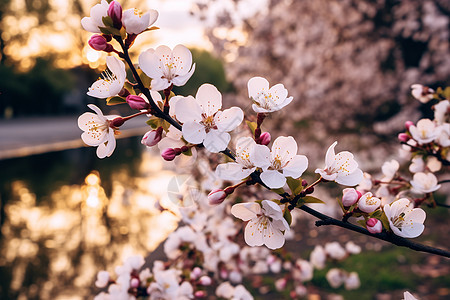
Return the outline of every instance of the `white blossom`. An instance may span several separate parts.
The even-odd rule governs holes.
[[[101,99],[110,97],[115,96],[119,94],[123,87],[125,82],[126,76],[125,64],[120,60],[113,56],[107,56],[106,59],[107,68],[110,69],[102,73],[102,77],[95,81],[88,90],[87,95]]]
[[[417,126],[413,125],[409,126],[409,130],[413,139],[419,143],[421,145],[429,143],[433,141],[438,137],[441,132],[440,133],[440,128],[436,126],[436,124],[432,121],[428,119],[422,119],[417,122]]]
[[[289,104],[292,101],[293,97],[287,97],[289,92],[285,88],[283,84],[278,84],[269,88],[269,82],[265,78],[259,77],[252,77],[248,82],[248,88],[249,96],[253,101],[252,107],[255,112],[260,113],[267,113],[277,111]]]
[[[326,253],[323,247],[319,245],[316,245],[310,255],[310,261],[312,265],[316,268],[320,270],[324,268],[325,267],[326,257]]]
[[[413,179],[410,183],[415,191],[422,193],[430,193],[435,191],[439,189],[441,186],[438,182],[437,178],[436,177],[433,173],[427,173],[419,172],[415,174],[414,173]]]
[[[357,272],[352,272],[346,276],[344,284],[346,290],[351,290],[358,289],[360,286],[360,280]]]
[[[244,235],[246,243],[250,246],[260,246],[264,244],[271,249],[277,249],[283,246],[285,242],[284,231],[289,230],[289,225],[283,217],[283,213],[279,205],[269,200],[263,200],[261,204],[255,203],[241,203],[233,205],[231,212],[234,216],[248,222],[246,226]]]
[[[108,12],[109,4],[106,0],[101,0],[101,3],[93,6],[90,11],[90,17],[86,17],[82,18],[81,23],[83,28],[87,31],[94,33],[101,33],[99,27],[105,27],[102,18],[108,16]]]
[[[444,124],[446,120],[446,116],[448,111],[450,107],[450,103],[449,100],[443,100],[434,106],[434,118],[438,125],[440,125]]]
[[[326,180],[331,181],[335,181],[340,184],[348,186],[354,186],[358,184],[362,181],[363,177],[363,173],[358,167],[358,163],[354,159],[353,154],[347,151],[340,152],[336,155],[334,149],[337,144],[337,140],[329,147],[326,154],[325,163],[325,169],[316,169],[315,172],[319,174]]]
[[[138,34],[144,31],[156,21],[158,17],[158,13],[156,10],[150,9],[148,12],[144,13],[141,10],[134,8],[123,11],[122,20],[123,25],[125,28],[127,33],[132,34]]]
[[[151,89],[157,91],[163,90],[167,88],[172,84],[178,86],[183,86],[189,79],[195,70],[195,64],[193,64],[191,69],[192,59],[192,55],[188,48],[182,45],[178,45],[172,50],[168,47],[163,45],[153,49],[151,48],[140,54],[139,59],[139,66],[144,73],[152,79],[151,85]]]
[[[345,277],[343,273],[340,269],[334,268],[333,268],[329,270],[326,275],[326,278],[331,287],[336,288],[340,287],[344,282],[345,281]]]
[[[429,101],[434,98],[433,97],[434,90],[431,89],[420,84],[413,84],[411,87],[411,93],[413,96],[415,98],[421,102],[424,103],[430,102]]]
[[[116,144],[114,129],[110,127],[110,121],[120,116],[110,115],[104,116],[101,110],[97,106],[90,104],[87,106],[92,109],[96,114],[88,112],[81,115],[78,119],[78,125],[80,129],[84,131],[81,137],[84,143],[90,146],[96,146],[98,147],[96,152],[98,157],[101,158],[109,157],[113,152],[115,148]]]
[[[374,197],[372,193],[368,192],[363,195],[362,195],[358,201],[358,209],[366,213],[371,213],[375,211],[376,209],[380,207],[381,203],[381,199]]]
[[[412,208],[415,206],[409,200],[405,198],[398,199],[400,200],[395,201],[389,205],[385,205],[383,209],[386,216],[389,221],[390,228],[396,235],[407,238],[414,238],[419,236],[423,232],[424,228],[423,223],[426,217],[425,211],[420,208]]]
[[[338,260],[340,260],[346,257],[347,255],[347,253],[345,249],[337,242],[331,242],[325,244],[325,252],[332,258]]]
[[[384,162],[382,166],[382,172],[384,176],[381,180],[382,181],[387,181],[385,182],[392,180],[394,177],[399,168],[399,162],[393,159],[394,160]]]

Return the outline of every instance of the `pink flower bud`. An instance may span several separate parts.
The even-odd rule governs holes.
[[[165,161],[170,161],[174,160],[177,155],[176,154],[175,150],[172,148],[168,148],[163,151],[162,151],[161,155]]]
[[[142,98],[142,97],[134,95],[129,95],[126,97],[126,101],[130,107],[130,108],[138,110],[146,109],[149,108],[149,103]]]
[[[89,39],[88,44],[91,45],[89,46],[95,50],[100,51],[101,51],[105,50],[109,44],[108,44],[106,39],[101,35],[94,35]]]
[[[410,138],[411,137],[407,134],[405,133],[401,133],[397,135],[399,136],[398,137],[399,141],[403,142],[407,142]]]
[[[261,145],[265,145],[267,146],[271,141],[271,136],[269,132],[264,132],[260,135],[259,142]]]
[[[194,294],[195,298],[201,298],[206,297],[207,293],[206,295],[206,291],[200,290],[198,292],[197,290]]]
[[[405,127],[408,131],[410,129],[408,128],[412,125],[413,125],[415,124],[411,121],[406,121],[405,123]]]
[[[140,282],[139,279],[135,278],[132,278],[130,282],[130,286],[133,288],[135,288],[139,287]]]
[[[207,286],[211,285],[212,281],[210,277],[208,276],[203,276],[199,279],[199,283],[204,286]]]
[[[220,189],[218,189],[211,191],[208,195],[209,205],[215,205],[219,204],[223,202],[227,196],[227,194],[224,190]]]
[[[195,267],[192,271],[190,275],[190,278],[194,280],[195,280],[200,277],[202,273],[202,269],[198,267]]]
[[[369,218],[366,223],[366,227],[369,232],[373,234],[382,232],[382,225],[381,221],[375,218]]]
[[[344,207],[349,207],[355,204],[361,196],[361,193],[357,191],[353,188],[345,188],[343,191],[342,204],[343,202]]]
[[[155,130],[148,131],[143,137],[141,141],[142,144],[148,147],[151,147],[155,145],[160,141],[162,137],[162,133],[163,129],[164,128],[160,127]]]
[[[122,25],[122,8],[120,4],[116,1],[112,1],[109,5],[108,12],[108,16],[112,18],[113,22],[115,28],[120,29],[121,29]]]

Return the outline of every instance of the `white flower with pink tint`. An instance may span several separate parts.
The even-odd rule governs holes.
[[[168,47],[163,45],[153,49],[149,49],[139,55],[139,65],[141,69],[148,77],[152,78],[151,89],[157,91],[163,90],[167,88],[172,84],[176,86],[181,86],[185,84],[192,75],[195,69],[195,64],[192,66],[192,55],[188,48],[182,45],[178,45],[172,50]]]
[[[106,64],[109,70],[102,73],[102,77],[92,84],[88,90],[87,95],[101,99],[110,97],[118,95],[122,89],[124,85],[126,79],[126,75],[125,64],[120,60],[112,56],[108,56],[106,59]]]
[[[441,132],[440,128],[436,126],[436,124],[432,121],[428,119],[422,119],[418,121],[416,126],[412,124],[409,128],[412,138],[416,141],[421,145],[429,143],[437,139]]]
[[[315,172],[321,175],[323,179],[330,181],[334,181],[340,184],[348,186],[354,186],[358,184],[362,181],[363,177],[363,172],[358,168],[358,164],[354,158],[353,154],[347,151],[339,152],[341,153],[336,154],[334,149],[338,142],[334,142],[328,149],[326,154],[325,163],[325,169],[316,169]]]
[[[441,186],[438,182],[437,178],[436,177],[433,173],[427,173],[419,172],[415,174],[414,173],[413,179],[410,183],[415,191],[422,193],[430,193],[435,191],[439,189]]]
[[[158,17],[158,13],[156,10],[150,9],[148,12],[144,13],[141,10],[134,8],[123,11],[122,22],[125,28],[127,33],[132,34],[138,34],[144,31],[156,21]]]
[[[412,96],[418,100],[422,103],[426,103],[430,101],[433,97],[434,90],[420,84],[413,84],[411,87],[412,90],[411,91]]]
[[[202,143],[208,151],[216,153],[225,150],[231,138],[229,132],[233,130],[240,125],[243,119],[243,112],[239,107],[234,107],[221,111],[222,103],[222,96],[215,86],[208,84],[203,84],[198,90],[195,98],[191,96],[185,97],[177,101],[174,108],[175,116],[179,121],[183,123],[182,131],[183,137],[187,142],[194,144],[198,144]]]
[[[283,84],[277,84],[269,89],[269,82],[265,78],[259,77],[252,77],[248,82],[248,88],[249,96],[253,101],[252,107],[255,112],[260,113],[267,113],[277,111],[289,104],[292,101],[293,97],[288,97],[288,92]]]
[[[263,170],[260,176],[262,182],[270,188],[280,188],[284,186],[286,182],[286,177],[299,178],[308,167],[308,160],[306,156],[296,154],[298,149],[297,144],[293,137],[289,136],[289,137],[280,136],[273,143],[271,151],[266,146],[258,148],[253,158],[254,165],[261,168]]]
[[[402,198],[396,201],[395,201],[389,205],[385,205],[383,209],[386,216],[389,221],[390,229],[397,235],[406,238],[414,238],[419,236],[423,232],[424,228],[423,224],[426,218],[426,214],[424,210],[420,208],[414,208],[414,204],[409,200],[405,198]]]
[[[100,4],[97,4],[92,7],[90,11],[90,17],[86,17],[82,18],[81,23],[83,28],[87,31],[94,33],[101,33],[99,27],[105,27],[102,18],[108,16],[108,12],[109,4],[106,0],[102,0]]]
[[[258,246],[265,245],[271,249],[276,249],[281,248],[285,242],[284,232],[290,229],[287,222],[283,217],[283,212],[279,205],[269,200],[264,200],[260,203],[241,203],[233,205],[231,212],[234,216],[248,222],[246,226],[244,235],[246,243],[250,246]]]
[[[373,212],[380,207],[381,203],[381,199],[374,197],[372,193],[368,192],[361,196],[358,202],[358,209],[366,213],[371,213]]]
[[[93,110],[96,114],[89,112],[82,114],[78,119],[78,125],[80,129],[84,131],[81,137],[84,143],[90,146],[94,146],[98,147],[96,152],[98,157],[101,158],[109,157],[113,152],[115,148],[116,144],[115,135],[114,129],[110,127],[110,121],[120,116],[110,115],[104,116],[101,110],[96,106],[92,104],[89,104],[88,107]]]

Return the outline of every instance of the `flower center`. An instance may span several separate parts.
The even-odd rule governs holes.
[[[259,106],[265,109],[269,109],[274,106],[275,106],[275,102],[274,102],[272,94],[264,91],[260,92],[262,93],[258,93],[257,97],[256,102],[258,102]]]
[[[217,130],[217,127],[214,121],[214,116],[205,116],[207,115],[203,113],[202,116],[203,120],[200,123],[205,127],[205,131],[208,133],[211,129],[213,129]]]
[[[397,216],[398,217],[391,218],[391,220],[395,227],[399,228],[401,230],[402,228],[400,227],[402,227],[405,220],[404,218],[405,214],[403,211],[402,213]]]
[[[133,12],[134,14],[135,15],[139,17],[142,17],[143,16],[143,12],[139,9],[135,8]]]

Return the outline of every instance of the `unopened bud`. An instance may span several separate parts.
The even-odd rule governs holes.
[[[174,149],[172,148],[168,148],[163,151],[162,151],[161,155],[165,161],[170,161],[174,160],[177,155],[176,154]]]
[[[349,207],[353,205],[358,201],[361,196],[361,193],[353,188],[345,188],[343,191],[342,204],[343,202],[344,207]]]
[[[196,291],[194,294],[195,298],[201,298],[206,297],[207,293],[206,295],[206,291],[200,290]]]
[[[366,227],[369,232],[373,234],[382,232],[382,225],[381,221],[375,218],[369,218],[366,223]]]
[[[209,205],[215,205],[220,204],[224,201],[227,196],[227,192],[226,194],[225,191],[221,189],[217,189],[212,191],[208,194]]]
[[[163,129],[162,127],[158,127],[156,130],[152,130],[147,132],[143,137],[141,141],[142,144],[148,147],[151,147],[155,145],[160,141],[162,137],[162,133]]]
[[[306,195],[307,194],[312,194],[314,191],[314,187],[312,186],[308,188],[305,190]]]
[[[121,117],[118,117],[114,119],[110,122],[110,127],[119,127],[124,124],[125,120],[125,119]]]
[[[208,276],[203,276],[199,279],[199,283],[204,286],[207,286],[211,285],[212,281],[210,277]]]
[[[301,183],[303,187],[306,187],[308,184],[306,180],[304,179],[303,178]]]
[[[129,92],[126,88],[122,88],[120,92],[118,94],[119,96],[125,98],[129,96],[130,94]]]
[[[130,282],[130,286],[133,288],[138,288],[140,283],[139,279],[135,278],[132,278]]]
[[[89,46],[95,50],[100,51],[101,51],[105,50],[109,44],[108,43],[106,39],[101,35],[94,35],[89,39],[88,44],[91,45]]]
[[[264,132],[260,135],[259,142],[261,145],[265,145],[267,146],[271,141],[271,136],[269,132]]]
[[[121,29],[122,25],[122,8],[120,4],[116,1],[112,1],[109,5],[108,11],[108,15],[113,21],[114,28]]]
[[[411,121],[406,121],[405,123],[405,127],[408,131],[410,127],[411,126],[415,124]]]
[[[399,141],[403,142],[407,142],[410,138],[411,137],[407,134],[405,133],[401,133],[397,135],[399,136],[398,137]]]
[[[149,108],[149,103],[143,98],[139,96],[135,95],[129,95],[126,97],[126,101],[130,107],[130,108],[138,110],[147,109]]]

